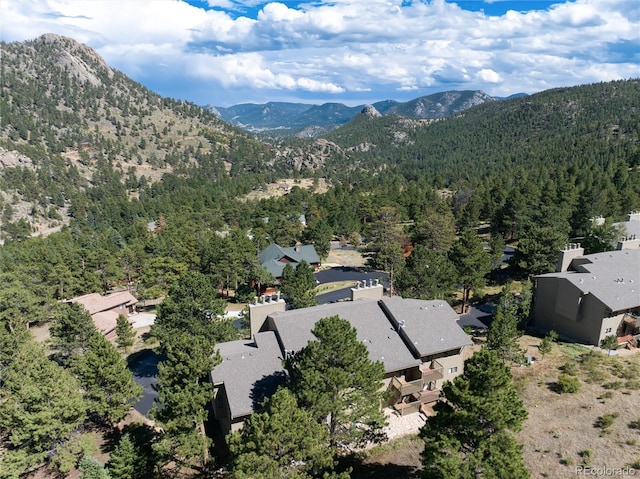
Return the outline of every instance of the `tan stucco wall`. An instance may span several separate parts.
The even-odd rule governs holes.
[[[585,344],[598,345],[607,334],[614,334],[622,319],[607,318],[607,310],[603,303],[591,294],[581,295],[581,291],[568,281],[562,278],[551,278],[538,278],[534,303],[534,310],[533,325],[544,330],[554,330],[559,334]],[[613,332],[605,334],[604,332],[609,326]]]
[[[368,299],[379,300],[383,298],[384,289],[381,283],[377,285],[368,286],[364,287],[360,286],[359,288],[351,288],[351,297],[352,301],[365,298]]]
[[[464,362],[463,353],[458,354],[439,358],[437,360],[443,367],[443,378],[436,381],[436,388],[442,388],[443,384],[447,381],[452,381],[456,377],[463,373],[464,369]],[[456,367],[457,371],[454,373],[448,373],[449,369]],[[431,363],[428,360],[427,363]]]

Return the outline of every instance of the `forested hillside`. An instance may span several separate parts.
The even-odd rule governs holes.
[[[28,216],[35,229],[62,223],[68,212],[75,218],[85,215],[86,188],[101,186],[112,181],[126,187],[125,197],[136,197],[146,185],[156,182],[167,172],[184,178],[197,168],[210,182],[237,175],[247,170],[257,172],[267,169],[273,156],[267,146],[250,140],[245,135],[194,104],[160,97],[108,66],[93,50],[70,39],[54,35],[45,35],[32,41],[21,43],[2,44],[0,116],[3,120],[0,130],[0,204],[3,228]],[[29,227],[23,222],[8,228],[10,233],[28,233]]]
[[[598,215],[617,216],[640,207],[640,123],[640,80],[629,80],[545,91],[528,97],[479,105],[458,116],[430,122],[421,122],[398,118],[360,117],[327,137],[345,152],[343,158],[336,158],[328,165],[338,169],[347,164],[357,182],[376,183],[378,176],[396,175],[408,181],[424,181],[436,188],[447,188],[453,195],[453,211],[467,224],[474,224],[480,219],[493,220],[494,226],[510,236],[518,236],[507,223],[519,223],[542,207],[563,209],[562,228],[570,225],[572,234],[581,234],[588,218]]]

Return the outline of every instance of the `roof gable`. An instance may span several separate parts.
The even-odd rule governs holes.
[[[382,299],[381,304],[387,313],[392,323],[397,327],[400,334],[416,356],[423,357],[461,348],[472,343],[470,339],[457,323],[458,315],[449,304],[442,300],[429,300],[407,299],[396,297]]]
[[[210,374],[211,380],[214,385],[224,384],[227,396],[232,419],[241,418],[259,410],[265,397],[270,397],[286,379],[287,375],[282,365],[282,355],[274,332],[268,331],[255,334],[253,339],[232,341],[218,344],[218,348],[223,361],[213,369]]]
[[[397,331],[387,318],[377,301],[369,299],[363,299],[351,302],[343,302],[316,306],[302,309],[276,313],[270,315],[285,352],[299,350],[306,346],[308,342],[316,339],[312,333],[315,323],[323,318],[336,315],[348,321],[357,331],[357,339],[366,345],[371,361],[382,361],[386,373],[399,371],[417,366],[421,363],[408,349]]]
[[[273,243],[258,254],[258,258],[262,266],[270,272],[273,276],[277,278],[282,276],[282,271],[288,262],[295,268],[300,262],[305,261],[310,265],[320,263],[320,259],[313,245],[302,245],[291,247],[282,247]],[[288,261],[282,261],[283,258]]]

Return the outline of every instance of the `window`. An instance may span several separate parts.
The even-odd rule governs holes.
[[[456,373],[458,369],[457,367],[451,367],[453,368],[449,368],[448,371],[449,374]]]
[[[612,332],[612,328],[606,328],[605,330],[605,334],[610,333]]]

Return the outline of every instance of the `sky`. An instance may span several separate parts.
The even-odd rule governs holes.
[[[68,36],[95,49],[109,64],[158,94],[203,105],[230,106],[235,104],[280,101],[320,104],[330,102],[358,105],[384,100],[405,101],[434,93],[451,90],[481,90],[493,96],[508,96],[519,92],[532,93],[550,88],[640,77],[640,0],[521,0],[324,0],[264,2],[257,0],[0,0],[0,39],[5,42],[31,40],[46,32]]]

